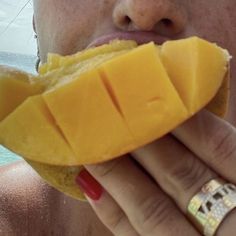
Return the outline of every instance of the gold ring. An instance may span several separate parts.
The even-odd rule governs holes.
[[[223,179],[214,179],[206,183],[196,195],[191,199],[187,209],[190,219],[199,230],[206,236],[213,236],[216,232],[220,225],[228,214],[236,207],[236,186],[230,183],[226,183]]]

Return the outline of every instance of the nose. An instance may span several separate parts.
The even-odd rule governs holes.
[[[116,27],[122,30],[129,31],[152,31],[157,33],[161,35],[170,37],[175,35],[179,33],[184,30],[187,22],[187,12],[183,5],[182,0],[119,0],[116,5],[113,12],[113,20]]]

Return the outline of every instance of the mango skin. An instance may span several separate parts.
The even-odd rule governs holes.
[[[230,68],[228,68],[228,70],[225,76],[222,84],[216,95],[205,108],[209,111],[222,118],[223,118],[226,116],[228,109],[229,102],[230,96]]]
[[[70,166],[72,167],[65,166],[47,165],[32,161],[26,159],[26,161],[43,179],[50,185],[58,190],[75,199],[83,201],[87,201],[84,195],[77,184],[75,180],[78,175],[83,168],[84,167],[76,166]]]

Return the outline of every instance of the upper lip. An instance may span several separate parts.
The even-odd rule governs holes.
[[[87,47],[88,48],[102,45],[108,43],[113,40],[117,39],[124,40],[132,40],[136,41],[138,45],[139,45],[153,41],[155,44],[163,44],[165,41],[170,40],[169,38],[161,36],[153,32],[141,31],[134,31],[132,32],[117,32],[101,36],[92,41]]]

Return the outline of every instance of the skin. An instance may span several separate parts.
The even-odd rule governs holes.
[[[16,235],[32,232],[36,235],[50,235],[51,230],[57,235],[83,235],[150,235],[200,235],[185,217],[188,202],[204,183],[219,175],[236,184],[235,156],[236,124],[236,82],[235,59],[231,64],[231,91],[229,107],[229,111],[224,121],[205,111],[201,111],[194,117],[165,137],[142,148],[125,157],[104,164],[87,166],[87,170],[95,177],[106,190],[98,201],[94,201],[88,198],[91,206],[105,226],[110,230],[112,234],[101,224],[89,205],[72,200],[43,183],[31,168],[22,162],[1,169],[0,187],[3,191],[3,195],[0,199],[0,223],[4,222],[0,231],[0,235],[6,235],[6,231]],[[171,39],[178,39],[195,35],[217,43],[230,51],[231,55],[236,56],[236,46],[234,42],[236,35],[236,6],[234,0],[217,1],[213,0],[152,0],[148,1],[140,0],[85,0],[34,0],[34,26],[38,36],[38,44],[41,61],[45,63],[47,52],[53,52],[65,55],[71,54],[83,49],[96,38],[102,35],[118,31],[151,31]],[[234,228],[236,218],[234,211],[221,226],[218,235],[235,235]],[[131,157],[144,166],[145,172],[132,163]],[[165,24],[167,18],[172,24]],[[39,216],[48,216],[43,219]],[[128,24],[127,17],[131,20]]]

